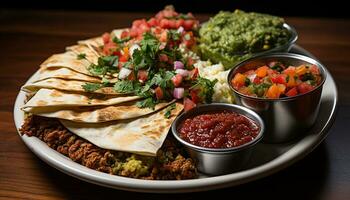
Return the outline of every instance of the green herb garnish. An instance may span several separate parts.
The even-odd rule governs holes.
[[[200,90],[198,95],[207,103],[211,103],[212,101],[212,97],[214,93],[214,86],[218,81],[219,80],[215,79],[212,81],[211,81],[208,79],[200,77],[198,77],[195,82],[195,83],[190,89]]]
[[[174,103],[172,104],[168,107],[166,108],[165,115],[164,113],[165,118],[169,119],[171,115],[171,111],[175,109],[176,108],[176,104]]]
[[[87,92],[93,92],[97,90],[102,88],[103,86],[103,84],[95,83],[84,83],[86,84],[82,85],[82,88]]]
[[[86,54],[85,53],[81,53],[77,55],[77,59],[79,60],[86,59]]]

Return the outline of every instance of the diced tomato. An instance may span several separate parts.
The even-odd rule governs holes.
[[[161,19],[159,25],[160,27],[166,29],[170,28],[170,21],[167,19]]]
[[[168,40],[167,35],[167,31],[163,31],[160,35],[159,41],[162,42],[167,42],[167,38]]]
[[[182,81],[182,76],[179,74],[177,74],[171,78],[172,81],[175,87],[177,87],[181,85]]]
[[[266,66],[261,66],[263,67],[258,67],[260,68],[256,69],[256,73],[258,77],[262,78],[266,76],[267,74],[267,70],[270,68]]]
[[[269,68],[267,71],[267,75],[270,76],[276,74],[278,74],[278,72]]]
[[[183,24],[183,28],[186,30],[191,30],[193,28],[194,24],[194,20],[185,20]]]
[[[142,24],[146,23],[146,20],[144,19],[137,19],[139,20],[134,20],[132,24],[133,29],[134,27],[138,27]]]
[[[276,99],[274,98],[279,98],[279,97],[281,93],[279,88],[276,84],[272,84],[274,85],[270,86],[266,93],[267,98]]]
[[[240,73],[237,73],[231,81],[231,85],[232,84],[234,88],[239,88],[245,85],[245,82],[247,77],[244,75]]]
[[[149,26],[157,26],[158,25],[158,21],[154,18],[150,18],[152,19],[149,19],[147,23],[148,23]]]
[[[315,88],[311,85],[307,83],[303,82],[301,83],[297,86],[297,88],[300,94],[306,93],[314,89]]]
[[[169,27],[172,29],[176,29],[177,28],[176,25],[176,20],[169,20]]]
[[[106,34],[105,32],[102,36],[103,43],[106,44],[110,42],[110,34],[106,32]]]
[[[319,68],[315,65],[311,65],[309,69],[312,74],[314,74],[319,75],[320,73]]]
[[[286,74],[290,74],[288,75],[293,74],[293,76],[296,72],[296,68],[292,66],[289,66],[289,67],[282,72],[282,73]]]
[[[286,94],[286,96],[290,97],[295,96],[298,94],[298,91],[296,87],[294,87],[290,89]]]
[[[198,95],[198,92],[200,91],[196,90],[192,89],[191,91],[190,89],[190,93],[191,99],[192,101],[197,104],[198,103],[199,103],[201,99],[200,98]]]
[[[159,56],[159,60],[162,62],[167,62],[169,60],[168,56],[164,54],[160,54]]]
[[[142,82],[146,82],[148,78],[148,72],[145,70],[139,70],[138,73],[138,80]]]
[[[129,32],[125,30],[125,31],[122,32],[120,37],[123,38],[125,38],[129,36]]]
[[[132,29],[134,28],[130,29],[129,35],[131,36],[129,37],[137,37],[138,36],[138,32],[137,29]]]
[[[103,52],[105,55],[109,55],[113,54],[116,50],[117,46],[115,43],[110,41],[110,42],[105,44],[103,47]]]
[[[196,105],[193,101],[188,98],[184,98],[184,110],[186,111],[190,110],[195,107],[196,107]]]
[[[271,76],[271,81],[274,83],[282,84],[286,84],[286,76],[282,74],[277,75]]]
[[[163,99],[164,95],[162,88],[158,86],[155,90],[155,93],[156,97],[158,100]]]
[[[176,20],[176,28],[178,28],[184,25],[184,21],[186,20],[183,19],[180,19]]]
[[[256,77],[253,79],[253,83],[258,84],[259,84],[263,81],[258,77]]]
[[[128,56],[124,54],[120,56],[119,57],[119,62],[127,62],[128,60]]]
[[[131,72],[128,77],[128,80],[134,81],[135,79],[135,73],[133,72]]]
[[[190,74],[191,80],[193,80],[197,79],[198,75],[199,75],[199,71],[198,68],[193,68],[195,69],[191,70]]]

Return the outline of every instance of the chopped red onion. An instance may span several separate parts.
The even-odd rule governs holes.
[[[174,64],[174,69],[184,69],[184,64],[180,61],[175,61]]]
[[[183,98],[184,94],[184,88],[175,88],[173,92],[173,94],[174,98],[179,99]]]
[[[133,71],[131,70],[126,68],[122,68],[119,73],[118,78],[120,79],[124,79],[129,76],[129,74]]]
[[[176,69],[175,72],[176,74],[180,74],[182,77],[186,77],[189,76],[190,72],[188,70],[182,69]]]

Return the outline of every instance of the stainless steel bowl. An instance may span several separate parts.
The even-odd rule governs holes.
[[[277,46],[268,50],[259,52],[257,53],[252,54],[251,58],[252,57],[255,57],[269,54],[279,52],[286,52],[290,51],[290,50],[297,40],[298,39],[298,35],[294,27],[284,22],[283,27],[289,31],[290,35],[290,37],[287,43],[283,44],[284,45]]]
[[[277,54],[271,54],[252,58],[242,62],[235,66],[230,72],[228,76],[228,82],[235,96],[235,100],[238,104],[246,107],[258,113],[264,121],[266,126],[266,131],[264,135],[264,142],[273,143],[277,143],[286,142],[295,138],[305,133],[315,122],[319,109],[320,101],[323,85],[326,79],[326,75],[324,67],[321,63],[311,58],[302,55],[287,53],[281,53]],[[297,66],[303,64],[313,64],[319,67],[322,78],[322,82],[313,91],[292,97],[286,97],[278,99],[268,99],[248,96],[240,93],[232,87],[231,82],[232,79],[236,73],[242,73],[248,70],[257,68],[271,61],[275,61],[277,60],[290,65]]]
[[[196,163],[200,172],[211,175],[217,175],[224,174],[239,170],[243,168],[246,165],[250,158],[251,153],[258,142],[262,139],[265,128],[263,121],[256,113],[248,109],[238,105],[219,103],[212,103],[198,106],[182,114],[176,118],[172,125],[171,129],[174,136],[180,143],[184,145],[186,149],[192,158]],[[260,127],[260,131],[257,137],[253,140],[248,143],[242,145],[237,147],[220,149],[208,148],[197,146],[187,142],[180,137],[177,131],[178,127],[185,119],[199,115],[216,111],[226,111],[233,111],[237,113],[241,114],[255,121]]]

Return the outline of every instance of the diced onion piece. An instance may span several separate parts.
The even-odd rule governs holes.
[[[184,29],[181,25],[177,30],[177,32],[181,34],[182,32],[183,34]]]
[[[254,78],[255,79],[257,75],[254,73],[255,74],[251,74],[246,77],[251,81],[249,82],[254,82]]]
[[[183,77],[187,77],[191,74],[190,73],[188,70],[182,69],[176,69],[175,72],[177,74],[179,74]]]
[[[141,49],[139,45],[138,44],[134,44],[130,47],[129,52],[129,53],[131,57],[136,49]]]
[[[174,69],[184,69],[184,64],[180,61],[175,61],[174,64]]]
[[[184,88],[175,88],[173,92],[173,94],[174,98],[179,99],[183,98],[184,94]]]
[[[118,76],[119,79],[124,79],[129,76],[129,75],[132,71],[132,70],[125,68],[121,68],[121,69]]]

